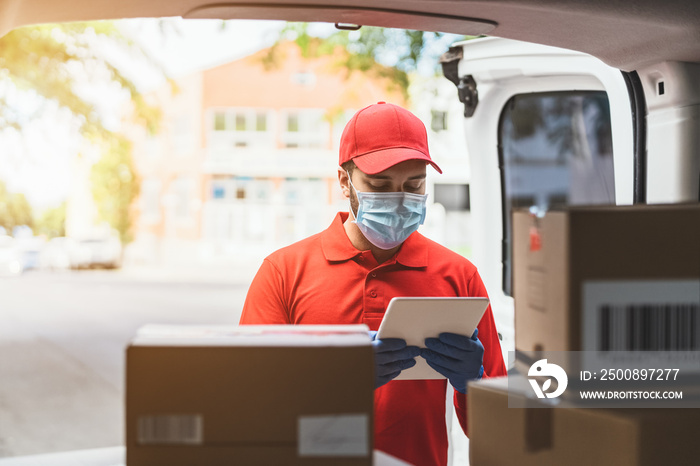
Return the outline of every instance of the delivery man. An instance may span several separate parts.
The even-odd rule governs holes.
[[[426,129],[420,120],[406,109],[380,101],[357,112],[345,127],[340,144],[338,178],[343,194],[350,200],[349,213],[339,212],[327,230],[272,253],[264,260],[249,289],[240,320],[240,324],[367,324],[373,332],[377,330],[390,300],[398,296],[486,297],[487,293],[475,266],[463,257],[428,239],[416,231],[425,218],[426,206],[425,186],[427,164],[442,173],[429,155]],[[473,335],[444,334],[426,340],[424,348],[410,347],[401,339],[374,340],[376,372],[375,397],[375,448],[417,466],[446,465],[448,443],[445,415],[445,395],[448,382],[454,389],[454,402],[460,422],[466,433],[466,393],[468,380],[507,374],[490,305]],[[390,381],[403,370],[414,365],[416,357],[422,357],[447,379]]]

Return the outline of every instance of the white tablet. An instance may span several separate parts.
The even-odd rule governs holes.
[[[425,347],[424,338],[433,337],[437,338],[440,333],[448,332],[471,336],[479,323],[489,303],[488,298],[478,297],[396,297],[391,300],[378,330],[377,338],[402,338],[411,346]],[[429,366],[425,360],[420,356],[416,358],[417,365],[404,371],[394,380],[442,379],[446,378]]]

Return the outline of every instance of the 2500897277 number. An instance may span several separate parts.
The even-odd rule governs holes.
[[[601,372],[600,380],[608,380],[612,381],[619,380],[632,380],[651,381],[655,380],[659,381],[670,380],[676,380],[680,369],[602,369]]]

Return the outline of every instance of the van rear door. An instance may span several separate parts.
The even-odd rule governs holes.
[[[482,38],[459,43],[451,50],[452,56],[462,56],[450,65],[443,64],[447,76],[449,66],[456,67],[456,80],[465,101],[465,131],[471,167],[473,262],[477,265],[487,287],[500,333],[505,358],[514,349],[513,330],[511,212],[514,208],[530,207],[534,213],[568,205],[597,204],[632,204],[634,191],[633,122],[628,90],[621,72],[586,54],[546,46],[497,38]]]

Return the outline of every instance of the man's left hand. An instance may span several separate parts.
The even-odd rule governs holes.
[[[483,372],[483,360],[484,348],[478,337],[478,328],[470,338],[466,336],[452,333],[441,333],[438,338],[427,338],[425,342],[426,348],[421,348],[421,355],[433,369],[446,377],[457,391],[466,394],[468,381],[482,378]]]

